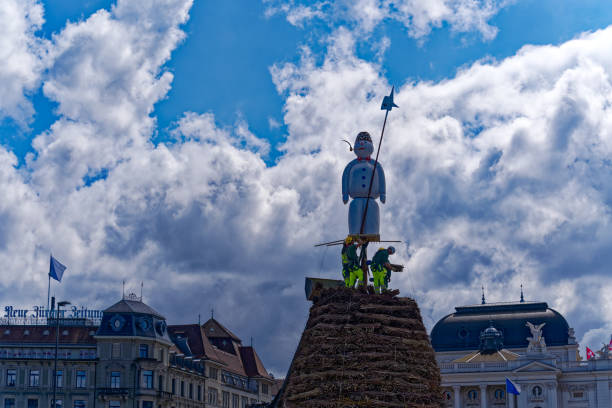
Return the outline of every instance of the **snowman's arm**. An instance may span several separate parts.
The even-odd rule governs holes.
[[[380,163],[378,163],[376,172],[378,176],[380,199],[381,202],[384,203],[386,202],[386,187],[385,176],[383,168]]]
[[[342,199],[345,205],[348,201],[349,197],[349,193],[348,189],[349,185],[349,179],[350,171],[353,165],[353,162],[350,162],[345,168],[343,172],[342,179]]]

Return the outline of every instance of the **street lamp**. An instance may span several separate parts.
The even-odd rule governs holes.
[[[52,401],[53,405],[52,408],[57,408],[56,398],[57,378],[57,371],[58,349],[59,338],[60,316],[60,307],[72,304],[68,301],[60,301],[57,305],[57,312],[56,319],[57,323],[56,328],[55,356],[54,360],[53,381],[53,397]],[[54,297],[52,299],[52,305],[55,301]]]

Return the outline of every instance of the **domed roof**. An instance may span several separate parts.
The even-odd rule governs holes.
[[[554,310],[549,308],[546,302],[510,302],[506,303],[494,303],[456,307],[455,313],[450,314],[438,321],[431,331],[431,342],[435,351],[478,350],[480,345],[480,334],[486,334],[489,329],[499,331],[503,336],[503,344],[506,349],[519,348],[525,348],[529,345],[527,339],[530,335],[530,331],[526,326],[526,322],[537,324],[546,323],[542,331],[547,346],[560,346],[568,344],[569,334],[569,325],[563,316]],[[491,321],[495,327],[491,328]]]
[[[128,296],[103,311],[103,316],[100,325],[96,334],[98,336],[110,336],[114,337],[121,336],[133,337],[133,336],[154,338],[163,340],[170,343],[171,341],[167,332],[167,327],[165,319],[162,315],[146,304],[142,302],[142,299],[134,296]]]

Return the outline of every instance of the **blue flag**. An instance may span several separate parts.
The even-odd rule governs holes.
[[[59,282],[61,282],[62,277],[66,267],[58,261],[51,255],[50,258],[50,265],[49,276]]]
[[[521,390],[519,385],[514,383],[514,382],[507,378],[506,379],[506,387],[507,393],[512,394],[519,395]]]

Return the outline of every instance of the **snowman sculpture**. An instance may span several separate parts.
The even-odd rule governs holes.
[[[357,135],[354,145],[354,152],[358,158],[351,161],[344,169],[342,179],[342,198],[345,205],[351,197],[348,219],[349,229],[349,235],[360,234],[370,234],[379,235],[379,225],[380,221],[379,208],[376,201],[378,197],[383,204],[386,200],[385,176],[381,164],[377,163],[375,171],[375,160],[371,159],[374,148],[370,134],[366,132],[361,132]],[[361,228],[367,204],[367,210],[363,232]],[[370,183],[372,182],[371,190],[369,193]]]

